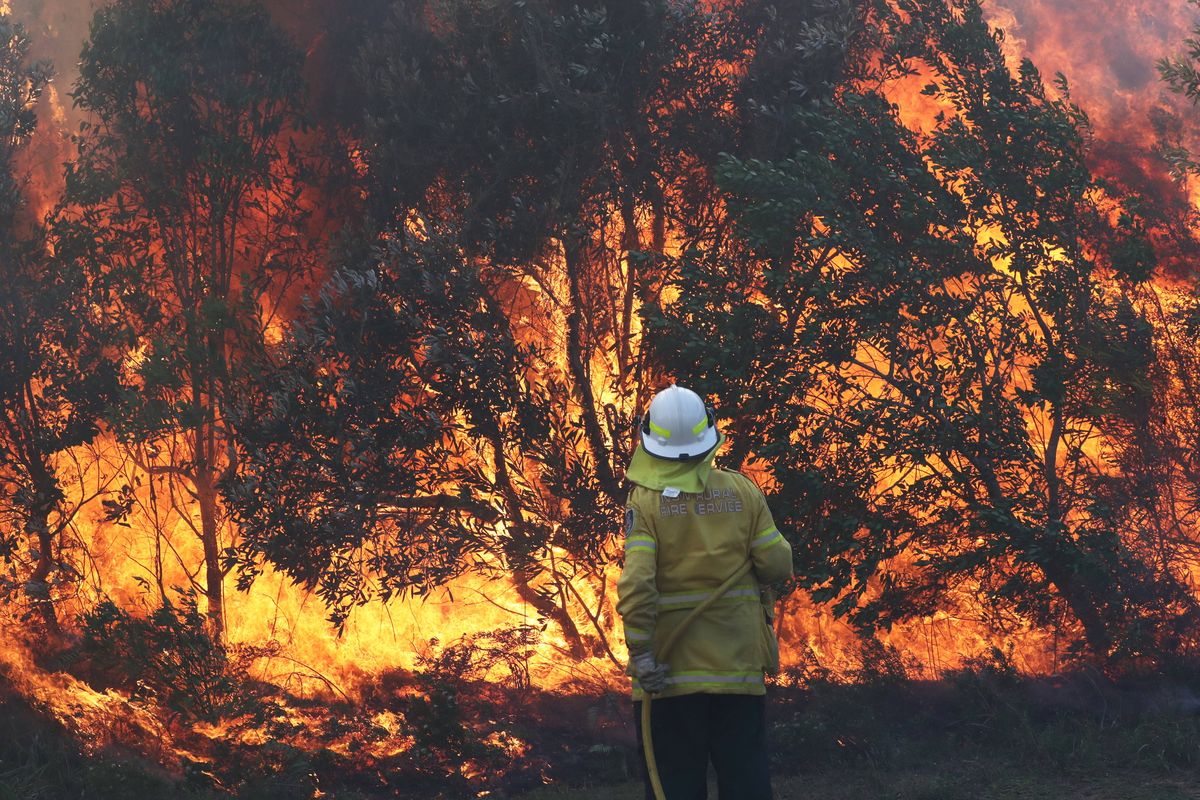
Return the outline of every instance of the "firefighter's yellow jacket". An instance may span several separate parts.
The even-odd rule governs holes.
[[[765,694],[764,672],[777,669],[778,649],[766,614],[773,616],[772,600],[765,598],[766,586],[792,576],[792,548],[775,526],[763,494],[751,480],[739,473],[712,468],[710,457],[700,464],[676,465],[666,461],[655,471],[639,448],[627,476],[635,485],[629,495],[625,521],[625,564],[618,583],[617,610],[623,621],[630,658],[648,650],[655,652],[686,615],[749,559],[753,571],[696,619],[663,660],[669,664],[668,687],[659,697],[694,693]],[[633,691],[635,700],[644,697],[635,677]]]

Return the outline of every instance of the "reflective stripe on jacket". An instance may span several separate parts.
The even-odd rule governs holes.
[[[630,655],[660,648],[673,629],[748,559],[754,570],[694,620],[664,660],[670,665],[664,697],[701,692],[747,694],[764,694],[764,671],[774,668],[776,655],[773,633],[765,620],[761,597],[764,586],[792,576],[792,548],[774,524],[763,494],[751,480],[736,472],[713,469],[701,493],[678,493],[635,486],[630,492],[626,514],[625,564],[618,584],[617,610],[623,620]],[[634,680],[634,699],[644,696]]]

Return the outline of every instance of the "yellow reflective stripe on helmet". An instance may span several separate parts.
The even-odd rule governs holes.
[[[671,432],[668,430],[656,424],[652,420],[648,420],[648,425],[651,431],[661,437],[667,439],[671,438]]]
[[[706,415],[706,418],[693,427],[692,430],[693,435],[698,435],[705,430],[708,426],[708,420]]]

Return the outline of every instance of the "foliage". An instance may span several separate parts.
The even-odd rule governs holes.
[[[0,691],[0,800],[58,800],[67,796],[84,800],[104,800],[115,797],[137,797],[143,800],[214,800],[221,795],[191,786],[184,786],[162,774],[159,766],[130,753],[111,750],[85,752],[73,734],[54,721],[46,718],[24,702]]]
[[[506,574],[540,617],[561,626],[575,654],[611,650],[600,629],[581,631],[570,613],[585,582],[602,590],[603,570],[623,494],[619,476],[631,447],[632,417],[656,386],[644,367],[634,310],[653,289],[668,227],[677,216],[713,215],[706,166],[733,136],[736,74],[726,68],[762,30],[729,12],[670,2],[618,4],[540,1],[527,3],[396,3],[386,24],[368,35],[359,66],[369,219],[336,257],[340,267],[319,298],[305,305],[276,360],[261,371],[260,395],[247,403],[242,447],[251,455],[226,486],[246,536],[235,558],[245,586],[268,561],[321,592],[339,622],[354,604],[409,592],[422,594],[465,568]]]
[[[914,666],[911,656],[907,657],[894,646],[883,642],[873,637],[862,637],[858,643],[857,654],[857,665],[849,676],[852,681],[865,685],[894,688],[909,680]]]
[[[91,439],[97,431],[97,419],[113,389],[113,367],[102,355],[83,297],[80,273],[51,261],[42,230],[23,200],[24,180],[16,171],[16,154],[32,138],[36,124],[35,107],[52,73],[48,63],[27,63],[29,41],[23,29],[7,17],[0,18],[0,286],[0,462],[0,555],[9,565],[8,575],[0,578],[0,597],[8,598],[21,591],[52,634],[58,629],[54,603],[77,575],[64,548],[61,534],[76,509],[68,503],[54,461],[60,454]]]
[[[1185,668],[1198,608],[1186,572],[1195,559],[1200,329],[1195,297],[1152,286],[1161,235],[1145,201],[1097,178],[1089,163],[1092,130],[1062,81],[1049,87],[1029,62],[1012,68],[975,1],[765,2],[399,0],[368,23],[349,95],[363,104],[340,143],[354,153],[363,214],[327,254],[310,212],[316,165],[308,156],[300,54],[256,3],[191,0],[117,0],[97,13],[73,97],[87,115],[53,227],[54,270],[35,225],[16,236],[20,186],[10,168],[0,174],[4,280],[0,392],[8,425],[0,437],[4,554],[17,564],[6,587],[50,598],[71,574],[58,533],[70,514],[52,460],[92,436],[115,379],[95,346],[94,326],[123,370],[120,401],[108,417],[150,481],[172,480],[178,521],[192,525],[204,548],[203,599],[191,592],[139,616],[106,602],[84,617],[82,645],[94,679],[176,711],[278,739],[298,734],[297,717],[258,697],[245,668],[258,651],[227,648],[219,636],[224,577],[233,569],[243,590],[272,567],[319,595],[337,626],[362,602],[424,595],[468,571],[510,583],[535,612],[535,627],[480,634],[441,648],[371,701],[405,724],[400,735],[363,712],[331,713],[312,754],[284,740],[264,751],[265,776],[242,787],[263,796],[305,791],[345,764],[326,746],[350,727],[352,746],[382,750],[394,735],[415,741],[397,771],[466,787],[468,768],[500,773],[521,749],[515,709],[531,695],[524,654],[535,629],[561,628],[566,658],[619,653],[604,633],[612,611],[606,576],[636,412],[671,377],[717,400],[729,444],[722,463],[761,476],[792,539],[803,587],[864,630],[853,687],[834,687],[815,654],[789,678],[814,699],[813,713],[784,723],[791,747],[841,763],[900,763],[907,736],[926,723],[956,741],[1042,749],[1054,765],[1110,746],[1085,714],[1038,716],[1006,653],[991,653],[951,678],[954,702],[925,713],[907,661],[870,631],[947,608],[970,611],[999,631],[1054,627],[1100,663]],[[24,41],[14,27],[0,65],[8,149],[27,139],[45,70],[24,64]],[[1131,732],[1133,763],[1194,764],[1185,723]],[[134,482],[101,501],[106,521],[126,522],[146,484]],[[1198,85],[1193,54],[1163,63],[1164,78],[1191,97]],[[895,101],[914,87],[942,114],[915,122]],[[309,298],[298,285],[326,255],[328,272]],[[1163,151],[1185,175],[1187,153]]]
[[[481,568],[507,548],[518,562],[522,542],[506,541],[498,525],[501,513],[491,503],[492,483],[471,456],[469,440],[498,436],[498,426],[519,391],[511,367],[522,355],[499,331],[504,320],[474,306],[479,280],[452,250],[432,244],[410,256],[394,246],[388,259],[366,272],[340,271],[305,309],[306,324],[293,329],[263,383],[265,390],[245,398],[236,419],[245,456],[238,477],[226,486],[226,494],[243,536],[236,557],[241,585],[246,587],[267,561],[319,593],[339,625],[354,605],[374,596],[421,595],[466,570]],[[532,416],[522,427],[527,444],[545,434],[545,423]]]
[[[1055,96],[1028,61],[1011,73],[977,3],[904,3],[875,6],[863,47],[885,53],[875,80],[852,83],[819,107],[790,110],[795,149],[778,160],[725,157],[719,175],[739,228],[735,252],[687,251],[674,268],[678,300],[646,310],[661,362],[693,365],[682,377],[740,411],[734,463],[753,458],[769,472],[775,487],[773,506],[795,532],[798,567],[814,596],[865,627],[890,625],[956,602],[977,603],[999,629],[1020,620],[1078,631],[1096,658],[1148,659],[1175,646],[1196,605],[1181,583],[1178,565],[1146,556],[1140,530],[1125,527],[1135,475],[1113,471],[1113,454],[1145,425],[1152,404],[1150,372],[1155,359],[1150,324],[1134,300],[1155,265],[1142,223],[1095,179],[1086,165],[1088,122],[1060,85]],[[918,75],[943,111],[924,132],[906,127],[887,92]]]
[[[1191,101],[1193,108],[1200,100],[1200,35],[1200,25],[1193,29],[1194,38],[1186,40],[1187,49],[1184,53],[1162,57],[1157,64],[1159,76],[1171,91]],[[1160,153],[1177,179],[1184,180],[1190,175],[1200,174],[1200,168],[1188,148],[1182,142],[1167,140],[1160,148]]]
[[[86,660],[90,680],[102,686],[120,688],[134,697],[152,702],[183,716],[211,721],[252,711],[258,699],[247,671],[253,659],[263,654],[252,648],[229,649],[214,637],[199,609],[195,592],[179,591],[177,603],[164,603],[140,618],[106,600],[82,616],[77,655]]]
[[[168,476],[196,499],[201,513],[196,532],[203,546],[210,617],[219,632],[223,600],[220,550],[230,542],[214,485],[237,459],[222,408],[236,396],[241,359],[263,350],[270,327],[312,255],[313,246],[299,235],[306,219],[305,172],[296,137],[302,132],[300,55],[256,4],[191,0],[122,0],[98,11],[82,53],[73,101],[88,117],[76,139],[79,155],[67,168],[66,191],[55,217],[55,244],[64,261],[85,271],[94,306],[102,311],[110,339],[124,349],[123,393],[111,418],[123,439],[148,445],[163,458],[140,466],[151,473]]]
[[[736,42],[723,40],[734,20],[716,12],[708,15],[690,3],[652,2],[629,4],[540,0],[520,4],[397,2],[386,27],[369,41],[359,70],[365,88],[372,177],[378,184],[385,218],[418,207],[438,222],[455,224],[468,251],[492,254],[497,267],[518,271],[556,246],[582,249],[611,222],[609,215],[638,212],[628,204],[652,203],[660,214],[672,199],[664,196],[688,165],[687,156],[712,155],[727,136],[720,107],[734,87],[717,73],[721,58],[737,58]],[[669,99],[686,96],[688,108],[672,108]],[[586,289],[619,288],[613,281]],[[639,232],[622,230],[626,241]]]
[[[536,632],[526,627],[468,636],[441,648],[436,640],[430,643],[434,649],[419,658],[414,685],[416,692],[398,697],[395,705],[404,717],[407,731],[415,740],[415,756],[438,764],[440,769],[453,774],[459,772],[464,761],[476,762],[478,771],[498,773],[507,767],[511,754],[502,746],[508,735],[505,729],[513,723],[504,712],[504,700],[531,690],[526,664],[531,648],[536,642]],[[500,694],[481,688],[490,684],[509,690]],[[492,676],[500,670],[504,672],[497,678]]]

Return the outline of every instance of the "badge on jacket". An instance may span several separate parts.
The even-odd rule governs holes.
[[[635,510],[631,507],[627,507],[625,513],[625,534],[627,538],[633,530],[635,522]]]

